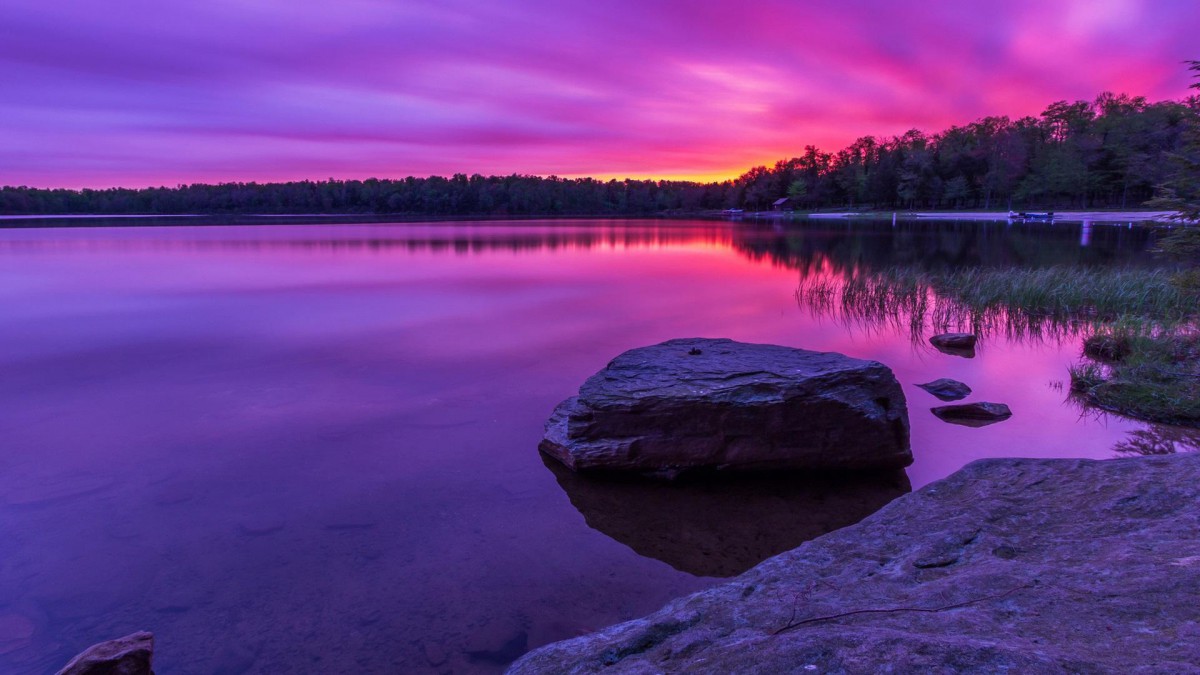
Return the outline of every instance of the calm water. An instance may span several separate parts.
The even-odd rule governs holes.
[[[564,221],[557,222],[0,230],[0,672],[50,672],[90,643],[146,628],[156,633],[159,673],[319,672],[496,672],[523,650],[647,613],[673,597],[707,586],[773,552],[865,515],[898,495],[986,456],[1113,457],[1115,444],[1156,431],[1145,424],[1088,414],[1067,401],[1062,385],[1079,343],[991,337],[973,360],[944,355],[913,342],[903,327],[853,326],[796,300],[801,279],[875,265],[1148,264],[1146,232],[1115,225],[1031,227],[973,223],[826,223],[781,227],[712,222]],[[893,367],[909,398],[915,464],[903,475],[862,482],[769,482],[648,489],[642,484],[595,484],[545,466],[536,448],[547,413],[592,373],[625,349],[683,336],[715,336],[842,352]],[[937,400],[911,385],[940,377],[963,379],[977,392],[971,399],[1009,403],[1014,418],[982,429],[944,424],[927,411]]]

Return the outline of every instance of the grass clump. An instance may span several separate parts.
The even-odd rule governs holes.
[[[1071,369],[1072,390],[1091,404],[1103,409],[1147,420],[1200,427],[1200,335],[1190,330],[1140,330],[1119,326],[1096,332],[1107,342],[1116,342],[1128,345],[1128,352],[1105,363],[1094,361],[1084,362]]]

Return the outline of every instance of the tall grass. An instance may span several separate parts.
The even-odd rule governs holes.
[[[802,281],[796,298],[819,314],[837,314],[848,323],[905,326],[914,337],[919,337],[927,326],[934,329],[957,328],[983,334],[1000,332],[1012,337],[1061,337],[1089,330],[1109,322],[1132,319],[1164,326],[1188,322],[1197,311],[1195,298],[1171,283],[1172,273],[1162,270],[1055,267],[1039,269],[971,269],[937,272],[898,268],[855,274],[841,280],[823,277]]]

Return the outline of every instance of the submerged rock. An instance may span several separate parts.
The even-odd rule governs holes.
[[[524,621],[515,617],[506,617],[492,619],[473,631],[468,638],[464,651],[470,661],[499,665],[507,665],[525,653],[528,648],[528,632]]]
[[[969,333],[946,333],[933,336],[928,341],[940,351],[947,354],[971,358],[975,357],[975,347],[978,337]]]
[[[124,637],[96,644],[86,650],[71,660],[57,675],[153,675],[152,664],[154,636],[150,632],[140,631]]]
[[[943,401],[948,401],[959,400],[969,395],[972,391],[969,386],[961,382],[947,378],[941,378],[928,383],[915,385],[931,394]]]
[[[931,412],[944,421],[967,426],[980,427],[1008,419],[1013,414],[1007,405],[987,402],[977,402],[975,403],[950,405],[931,408]]]
[[[769,560],[725,584],[672,602],[653,615],[533,651],[514,664],[509,673],[796,672],[1195,672],[1200,660],[1200,530],[1200,455],[1189,455],[1100,461],[1088,460],[998,459],[977,461],[947,479],[898,499],[860,523],[819,538]]]
[[[626,545],[644,557],[656,558],[683,572],[699,576],[728,577],[742,573],[767,558],[839,528],[855,523],[912,489],[904,470],[807,475],[704,476],[665,484],[640,477],[594,476],[572,472],[554,459],[546,458],[545,463],[590,527]]]
[[[822,353],[772,345],[745,344],[725,339],[676,339],[623,353],[581,386],[579,395],[562,402],[550,417],[540,449],[573,470],[610,470],[668,474],[689,469],[748,470],[775,469],[896,469],[912,463],[907,410],[903,393],[891,370],[878,362],[855,359],[836,353]]]

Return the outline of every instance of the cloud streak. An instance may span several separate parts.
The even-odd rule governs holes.
[[[797,153],[808,143],[833,150],[864,134],[891,135],[915,127],[934,130],[989,114],[1034,115],[1053,100],[1089,98],[1106,89],[1164,99],[1182,97],[1188,84],[1180,60],[1199,57],[1193,45],[1200,9],[1192,0],[1094,0],[1053,3],[1018,0],[1006,3],[883,0],[790,2],[765,0],[748,7],[708,0],[613,0],[603,3],[357,0],[350,2],[217,1],[55,3],[8,0],[0,36],[0,184],[77,187],[134,186],[214,181],[421,175],[462,172],[654,177],[721,177]]]

